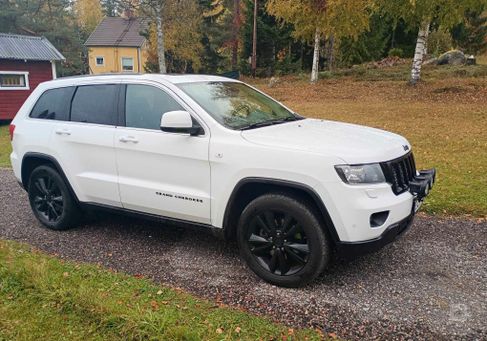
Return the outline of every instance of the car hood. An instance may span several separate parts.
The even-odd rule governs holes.
[[[378,129],[357,125],[333,121],[312,119],[302,120],[242,131],[242,137],[252,143],[271,147],[292,149],[313,152],[337,157],[350,164],[365,163],[387,161],[401,156],[411,149],[409,142],[399,135]]]

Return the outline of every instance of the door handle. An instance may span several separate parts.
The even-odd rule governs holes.
[[[135,137],[131,136],[123,136],[119,138],[119,141],[125,143],[131,142],[132,143],[137,143],[139,142]]]
[[[57,135],[71,135],[71,131],[70,131],[67,129],[56,129],[55,132]]]

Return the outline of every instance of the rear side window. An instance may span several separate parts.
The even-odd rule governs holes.
[[[129,127],[160,130],[161,116],[167,112],[177,110],[183,110],[182,106],[177,103],[170,95],[158,88],[146,85],[127,85],[126,96],[126,127]]]
[[[116,112],[118,97],[118,85],[90,85],[78,87],[72,102],[71,113],[71,121],[109,125],[116,125],[117,117]]]
[[[45,91],[40,97],[36,103],[30,114],[31,118],[45,119],[58,120],[69,120],[69,114],[70,104],[75,87],[65,87]]]

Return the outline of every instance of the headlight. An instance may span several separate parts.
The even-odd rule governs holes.
[[[363,165],[339,165],[335,166],[336,171],[340,177],[345,183],[352,184],[363,184],[378,183],[382,183],[386,181],[383,173],[381,168],[379,164],[367,164]]]

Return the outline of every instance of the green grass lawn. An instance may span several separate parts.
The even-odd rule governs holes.
[[[0,167],[10,167],[10,161],[9,157],[11,152],[11,147],[9,133],[8,125],[1,125],[0,128]]]
[[[483,218],[487,217],[487,77],[465,77],[463,71],[469,67],[455,67],[443,69],[430,67],[424,75],[424,81],[414,88],[406,84],[407,74],[403,78],[390,80],[384,75],[379,76],[385,80],[362,80],[354,76],[320,80],[317,84],[311,85],[308,80],[301,77],[284,77],[271,87],[267,80],[252,81],[255,85],[284,103],[304,116],[349,122],[381,128],[405,136],[412,144],[418,167],[425,168],[437,167],[438,173],[438,181],[430,196],[426,200],[422,210],[429,213],[447,215],[470,215]],[[404,66],[382,70],[374,70],[372,74],[385,73],[404,72]],[[487,65],[479,65],[481,71],[487,73]],[[461,73],[462,77],[456,77],[457,73]]]
[[[0,340],[235,340],[316,340],[320,338],[316,331],[308,330],[293,330],[264,318],[253,316],[241,311],[218,305],[192,296],[179,290],[158,286],[147,280],[108,271],[96,266],[66,262],[30,249],[25,245],[0,240]]]

